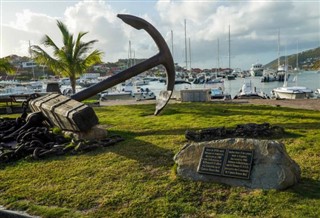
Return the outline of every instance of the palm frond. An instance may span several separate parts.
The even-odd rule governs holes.
[[[103,54],[104,53],[98,50],[95,50],[89,54],[84,60],[85,66],[87,66],[88,67],[98,63],[101,63],[102,62],[101,57]]]
[[[99,41],[97,40],[92,40],[88,42],[83,43],[85,42],[81,42],[79,45],[79,49],[78,56],[86,55],[91,48],[92,50],[92,45],[97,42]]]
[[[77,36],[76,40],[74,40],[74,36],[68,30],[66,25],[62,21],[57,20],[57,24],[60,31],[62,35],[63,47],[59,48],[47,34],[42,40],[42,44],[46,47],[50,47],[53,51],[52,57],[39,46],[32,46],[32,53],[34,56],[36,61],[40,63],[45,63],[52,70],[57,74],[61,74],[69,77],[72,83],[72,88],[75,89],[75,80],[76,76],[80,75],[86,72],[87,69],[94,64],[101,62],[101,57],[103,53],[99,50],[95,50],[89,54],[89,51],[97,40],[92,40],[88,42],[82,42],[81,39],[89,32],[80,32]]]
[[[77,39],[75,45],[73,57],[75,58],[79,58],[77,57],[81,56],[81,52],[80,51],[82,47],[83,42],[82,44],[81,39],[81,38],[89,32],[80,32],[77,37]]]
[[[57,25],[60,30],[60,31],[62,35],[63,44],[66,45],[68,45],[69,44],[70,36],[71,35],[66,26],[64,23],[58,20],[57,21]]]

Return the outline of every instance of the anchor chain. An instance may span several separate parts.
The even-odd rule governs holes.
[[[26,100],[22,102],[22,113],[20,117],[23,119],[26,119],[27,117],[28,113],[27,113],[30,100],[32,100],[40,96],[38,93],[32,93]]]
[[[209,128],[203,129],[196,131],[187,130],[185,134],[186,139],[197,142],[202,141],[207,141],[221,139],[225,138],[242,137],[259,138],[278,137],[284,134],[284,129],[279,126],[272,126],[268,123],[257,124],[255,123],[249,123],[243,124],[238,125],[233,129],[228,129],[224,127],[213,128]]]
[[[22,104],[23,111],[20,117],[16,118],[0,118],[0,164],[20,160],[20,159],[29,157],[36,160],[45,158],[50,156],[72,154],[76,154],[91,151],[98,148],[110,146],[124,140],[125,139],[118,135],[108,137],[101,140],[76,140],[68,139],[59,134],[53,133],[52,128],[42,122],[35,122],[28,126],[27,116],[28,104],[31,99],[38,97],[38,93],[37,95],[32,95],[25,101]],[[33,125],[37,123],[37,127]]]

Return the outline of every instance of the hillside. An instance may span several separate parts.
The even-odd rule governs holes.
[[[314,49],[312,49],[298,53],[299,67],[308,70],[316,70],[320,69],[320,47]],[[297,56],[296,54],[292,54],[287,56],[288,59],[288,64],[292,66],[292,67],[296,67],[296,60]],[[278,59],[276,59],[265,65],[265,67],[270,68],[277,68],[277,63]],[[282,64],[283,64],[286,57],[286,56],[281,56],[280,59]]]

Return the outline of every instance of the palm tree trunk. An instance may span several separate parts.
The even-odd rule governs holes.
[[[70,77],[69,76],[71,85],[72,91],[72,93],[75,94],[76,92],[76,80],[75,76],[71,76]]]

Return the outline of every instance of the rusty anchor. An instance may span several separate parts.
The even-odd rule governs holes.
[[[98,124],[98,119],[93,109],[80,102],[118,84],[139,74],[145,71],[161,64],[166,68],[167,74],[167,91],[160,91],[160,95],[156,102],[156,108],[154,114],[157,115],[167,104],[171,97],[175,82],[175,72],[173,59],[170,51],[165,41],[157,29],[145,20],[135,16],[124,14],[118,14],[117,16],[129,25],[139,30],[144,29],[153,39],[159,49],[159,53],[144,61],[123,71],[71,96],[70,98],[56,93],[52,93],[33,99],[29,101],[29,107],[33,113],[30,115],[26,125],[29,126],[31,121],[33,126],[41,120],[44,121],[44,120],[48,121],[51,125],[56,126],[64,130],[79,131],[86,131]]]
[[[161,35],[156,28],[146,21],[138,17],[130,15],[122,14],[116,15],[126,23],[135,28],[139,30],[144,29],[152,37],[156,44],[159,50],[159,53],[141,63],[131,67],[119,73],[118,74],[90,87],[71,96],[72,99],[79,101],[86,99],[104,90],[122,82],[141,73],[145,71],[161,64],[166,68],[167,74],[167,92],[161,92],[160,97],[157,102],[155,113],[156,115],[165,107],[171,96],[174,87],[175,79],[175,72],[173,59],[170,51],[165,41]]]

